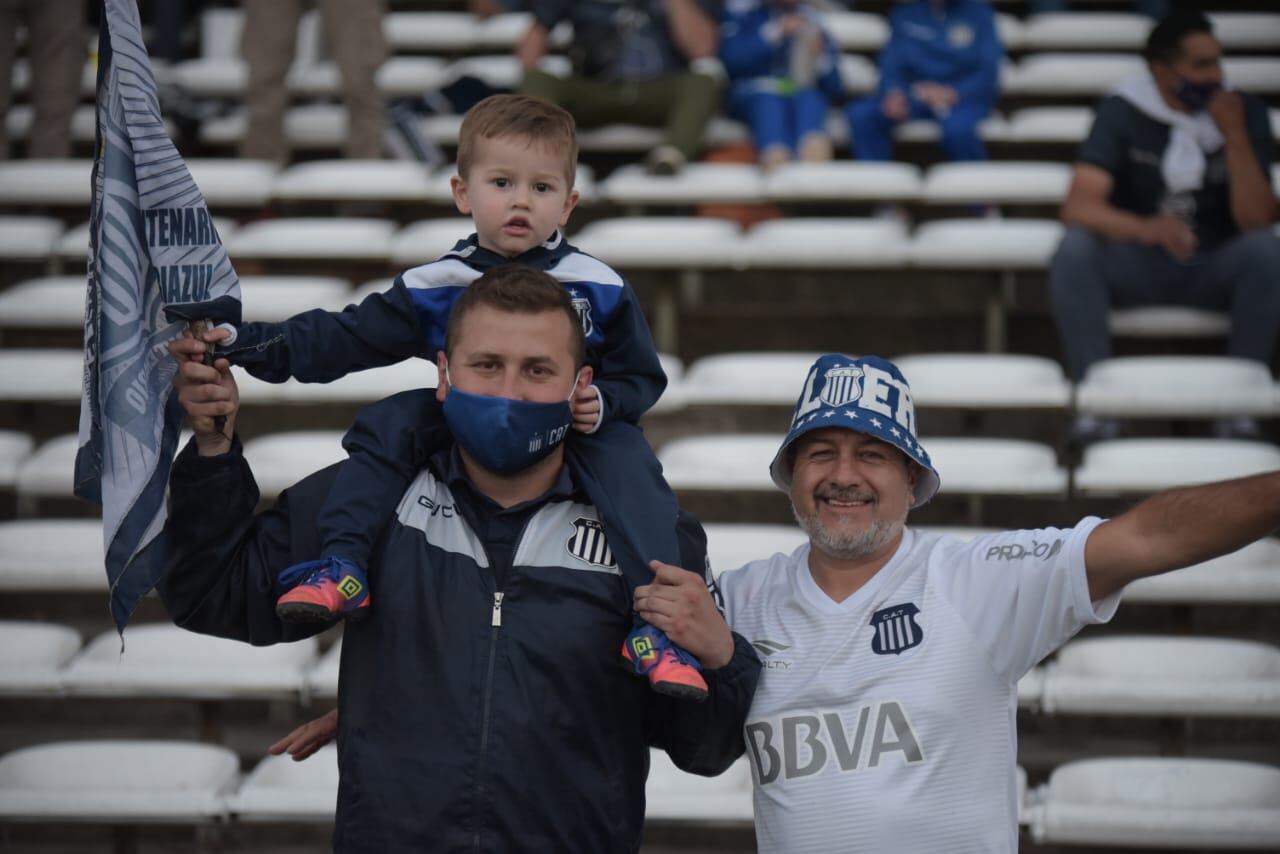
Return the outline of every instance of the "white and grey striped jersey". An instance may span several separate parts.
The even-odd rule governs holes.
[[[755,785],[755,818],[760,851],[793,854],[844,852],[1016,852],[1016,683],[1019,678],[1086,624],[1109,620],[1120,594],[1091,603],[1084,568],[1084,545],[1099,519],[1088,518],[1073,528],[1005,532],[970,541],[907,529],[896,555],[862,588],[843,602],[834,602],[815,583],[808,569],[809,545],[720,574],[729,625],[754,644],[765,665],[745,730]]]

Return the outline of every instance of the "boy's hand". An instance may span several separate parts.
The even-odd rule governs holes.
[[[593,385],[576,392],[571,402],[571,410],[573,418],[573,428],[578,431],[587,434],[593,433],[598,428],[601,418],[602,407],[599,395],[598,389]]]
[[[286,752],[296,761],[302,761],[315,753],[336,737],[338,717],[338,713],[336,708],[320,718],[305,723],[269,747],[269,754],[279,755]]]

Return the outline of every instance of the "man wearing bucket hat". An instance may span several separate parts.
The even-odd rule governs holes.
[[[745,728],[746,748],[754,772],[757,839],[761,852],[1017,851],[1015,714],[1018,679],[1085,625],[1110,619],[1125,583],[1223,554],[1280,528],[1280,472],[1162,493],[1110,521],[1087,517],[1072,528],[1011,531],[968,541],[907,528],[907,514],[937,493],[940,478],[919,441],[909,386],[894,364],[881,358],[825,355],[813,363],[787,435],[770,468],[773,481],[791,497],[795,515],[810,540],[790,554],[778,554],[719,575],[729,624],[759,649],[765,665]],[[672,607],[650,603],[674,595],[660,584],[636,589],[637,607],[644,616]]]

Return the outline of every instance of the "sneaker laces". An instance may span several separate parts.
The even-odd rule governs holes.
[[[322,579],[316,570],[327,568],[330,569],[330,574],[337,563],[337,559],[322,558],[301,563],[287,568],[279,573],[278,578],[279,583],[286,586],[292,586],[301,580],[305,583],[316,587],[321,583]]]

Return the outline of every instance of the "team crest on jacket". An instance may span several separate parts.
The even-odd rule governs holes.
[[[587,563],[605,568],[615,567],[616,563],[606,539],[603,525],[599,521],[579,516],[573,523],[574,532],[565,545],[569,554]]]
[[[578,314],[583,330],[584,337],[590,337],[594,330],[592,314],[592,307],[590,302],[587,298],[577,296],[577,291],[571,291],[571,302],[574,309]]]
[[[913,603],[909,602],[888,607],[874,613],[869,623],[875,629],[872,641],[872,651],[878,655],[899,654],[920,644],[923,638],[923,633],[914,616],[919,613],[919,608]]]
[[[819,395],[820,399],[830,407],[840,407],[858,398],[861,394],[861,380],[863,376],[863,369],[857,366],[847,365],[834,367],[825,372],[823,386]]]

